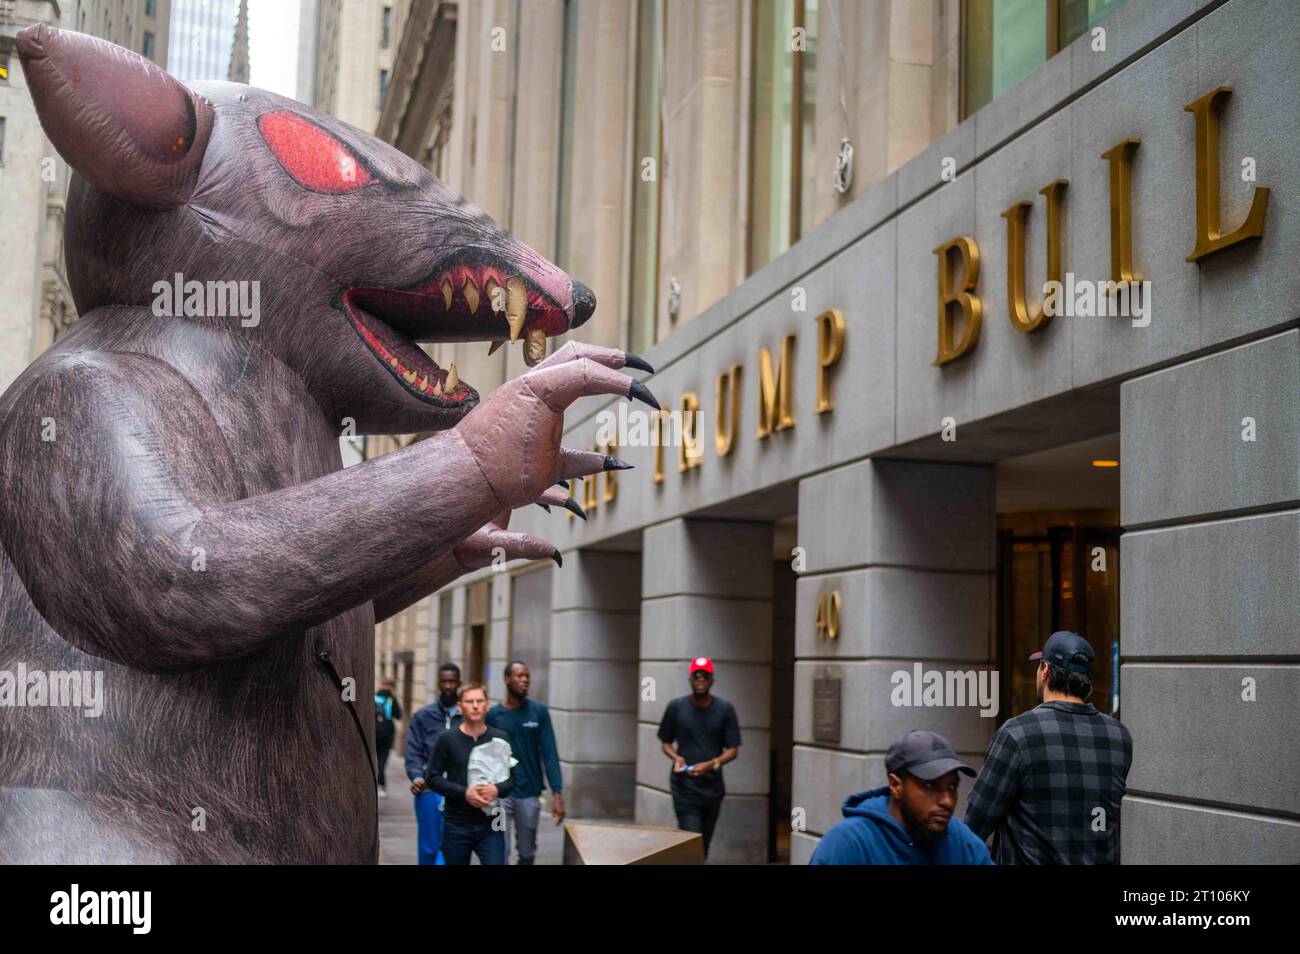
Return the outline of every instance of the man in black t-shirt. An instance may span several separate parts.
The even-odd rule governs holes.
[[[481,782],[477,767],[490,759],[482,758],[486,750],[475,755],[475,750],[497,740],[505,742],[504,756],[508,759],[510,755],[509,734],[486,725],[487,698],[484,686],[470,681],[460,687],[457,701],[464,721],[438,735],[424,775],[426,782],[444,798],[444,825],[442,851],[447,866],[470,864],[471,854],[477,854],[481,865],[505,865],[506,859],[505,818],[499,800],[511,795],[516,777],[505,761],[503,771],[505,781]],[[471,775],[476,776],[475,784],[470,784]]]
[[[736,711],[730,702],[710,695],[715,666],[707,657],[697,657],[690,662],[691,694],[673,699],[665,711],[658,732],[664,754],[675,761],[671,776],[671,788],[678,827],[683,830],[701,833],[706,858],[725,792],[721,766],[736,758],[741,739]]]

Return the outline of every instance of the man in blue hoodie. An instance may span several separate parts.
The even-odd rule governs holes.
[[[817,865],[917,865],[940,864],[992,865],[987,846],[964,824],[953,816],[958,796],[959,772],[974,778],[975,771],[960,761],[946,739],[934,732],[916,730],[907,733],[892,743],[885,761],[889,785],[850,796],[843,804],[844,819],[832,827],[821,840],[809,864]]]

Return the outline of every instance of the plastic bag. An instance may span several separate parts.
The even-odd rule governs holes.
[[[483,784],[499,784],[509,780],[512,768],[518,762],[513,756],[509,742],[499,738],[494,738],[483,744],[472,748],[467,765],[467,787],[471,788]],[[486,814],[491,815],[500,800],[494,800],[491,804],[480,809]]]

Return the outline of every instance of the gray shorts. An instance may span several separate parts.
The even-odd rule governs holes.
[[[515,842],[518,854],[518,865],[532,865],[536,854],[537,835],[540,811],[540,797],[523,798],[507,797],[501,801],[506,813],[506,841],[508,850],[511,840],[511,829],[515,832]]]

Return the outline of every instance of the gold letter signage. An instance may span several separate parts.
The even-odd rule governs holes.
[[[1013,327],[1022,332],[1034,332],[1048,322],[1053,315],[1041,304],[1030,314],[1025,295],[1026,260],[1025,239],[1025,222],[1032,203],[1023,200],[1001,214],[1007,221],[1007,252],[1008,256],[1007,289],[1009,316]],[[1046,260],[1046,281],[1060,283],[1062,279],[1062,252],[1061,197],[1068,182],[1059,178],[1041,190],[1047,201]]]
[[[1138,138],[1129,138],[1100,155],[1109,165],[1111,281],[1115,283],[1136,281],[1132,261],[1131,218],[1132,214],[1131,193],[1131,176],[1133,155],[1140,143]]]
[[[715,440],[715,446],[718,454],[721,458],[729,455],[733,447],[739,421],[739,386],[742,366],[737,365],[716,377]]]
[[[834,405],[830,393],[827,369],[836,364],[841,357],[845,335],[845,322],[843,314],[837,309],[831,309],[817,316],[818,330],[818,364],[816,388],[817,398],[816,413],[820,414],[834,410]]]
[[[777,369],[774,376],[769,351],[765,348],[759,348],[759,401],[757,437],[763,439],[773,432],[792,428],[796,425],[792,414],[793,374],[793,349],[796,335],[792,332],[784,337],[780,346]]]
[[[1183,108],[1196,116],[1196,241],[1194,249],[1185,261],[1195,261],[1246,240],[1262,237],[1269,192],[1267,187],[1256,187],[1249,212],[1243,225],[1229,235],[1220,235],[1219,178],[1219,137],[1220,115],[1224,102],[1231,93],[1230,87],[1218,87],[1213,91]]]
[[[702,455],[697,443],[698,397],[694,392],[685,392],[680,399],[680,437],[678,471],[683,472],[700,466]]]
[[[981,301],[972,292],[976,285],[979,273],[979,251],[974,239],[960,236],[933,250],[938,259],[938,303],[939,349],[933,365],[940,366],[962,356],[972,349],[978,340],[981,321]],[[957,305],[963,315],[963,333],[960,342],[953,344],[953,317],[950,311],[952,305]],[[953,280],[949,260],[949,252],[956,250],[961,261],[962,278],[959,283]]]

